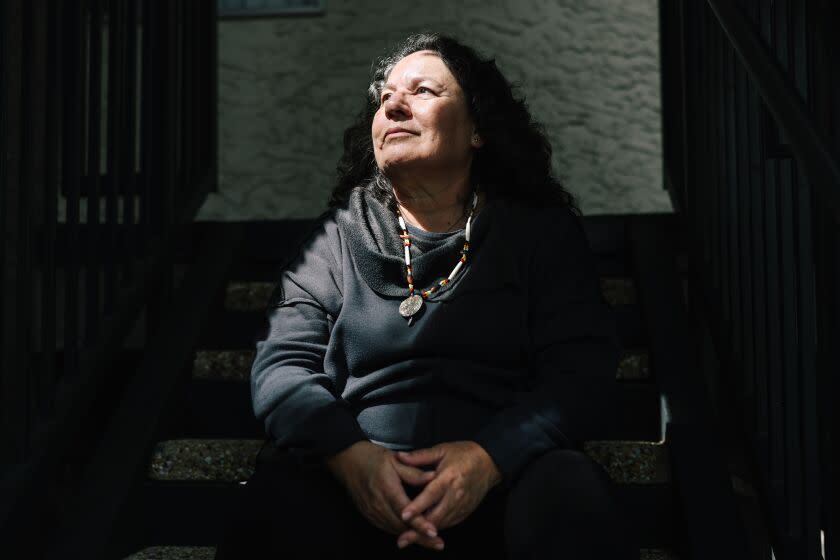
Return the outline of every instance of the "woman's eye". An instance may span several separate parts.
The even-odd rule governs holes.
[[[422,86],[417,88],[417,93],[432,93],[430,89],[426,87]]]
[[[389,93],[384,93],[381,97],[381,103],[383,103],[389,98],[391,94]]]

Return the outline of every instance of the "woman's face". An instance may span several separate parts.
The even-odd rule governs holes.
[[[472,157],[472,150],[478,143],[473,137],[474,130],[463,91],[441,58],[434,51],[418,51],[403,58],[393,67],[382,90],[379,108],[373,117],[372,138],[377,165],[392,179],[411,177],[418,178],[425,175],[468,171]]]

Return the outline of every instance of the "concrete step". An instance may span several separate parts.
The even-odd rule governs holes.
[[[158,442],[146,474],[150,480],[169,481],[197,481],[239,483],[247,481],[253,473],[257,455],[266,440],[258,439],[180,439]],[[584,443],[584,452],[601,465],[615,482],[622,484],[667,484],[670,479],[666,449],[664,443],[641,441],[592,441]]]
[[[146,474],[150,480],[171,481],[205,481],[237,483],[245,481],[252,475],[257,455],[265,440],[257,439],[181,439],[158,442]]]
[[[631,441],[589,441],[584,443],[584,452],[605,468],[615,482],[622,484],[664,484],[670,482],[670,475],[667,451],[663,442]]]
[[[255,350],[198,350],[195,354],[192,378],[196,380],[237,381],[245,382],[249,380],[251,367],[255,356]],[[645,380],[650,378],[648,352],[644,349],[625,350],[616,372],[616,380]]]
[[[197,380],[236,381],[245,382],[249,380],[251,368],[255,354],[255,350],[198,350],[195,354],[192,377]]]
[[[151,546],[129,555],[125,557],[125,560],[213,560],[215,557],[216,547],[212,546]]]

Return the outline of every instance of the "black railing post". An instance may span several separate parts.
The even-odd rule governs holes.
[[[84,78],[87,74],[86,54],[86,2],[82,1],[78,10],[68,9],[66,14],[64,32],[65,39],[63,68],[65,85],[63,134],[62,189],[64,193],[65,216],[62,240],[65,248],[62,281],[64,290],[63,313],[63,340],[64,360],[62,366],[62,376],[65,380],[76,378],[79,368],[79,298],[80,248],[79,215],[82,169],[82,139],[80,135],[85,117]]]
[[[141,113],[142,105],[138,104],[138,97],[137,93],[140,88],[137,78],[138,63],[137,58],[142,55],[142,49],[138,48],[138,16],[142,5],[140,0],[129,0],[126,5],[127,21],[126,26],[125,75],[124,136],[123,168],[124,174],[120,180],[123,196],[122,228],[124,232],[124,245],[121,252],[124,260],[121,280],[126,283],[135,273],[135,262],[140,254],[137,219],[135,215],[135,200],[138,184],[138,175],[142,168],[142,156],[137,154],[140,129],[137,123],[138,117]]]
[[[23,72],[24,50],[23,46],[24,2],[13,0],[0,3],[0,226],[4,241],[0,246],[0,317],[2,324],[0,335],[0,390],[3,445],[0,463],[16,463],[26,456],[29,437],[29,427],[27,423],[29,416],[26,377],[18,374],[28,357],[21,349],[21,333],[18,327],[20,304],[13,295],[21,291],[21,249],[25,240],[21,238],[21,217],[19,213],[23,188],[21,181],[21,167],[22,89],[26,79]]]
[[[48,23],[47,32],[46,87],[46,109],[44,165],[44,203],[41,240],[39,249],[42,284],[41,301],[41,343],[42,365],[38,381],[38,398],[40,407],[39,422],[46,422],[55,412],[55,389],[57,338],[57,292],[56,235],[58,216],[59,155],[60,151],[59,122],[62,112],[63,84],[62,76],[63,26],[63,5],[58,5],[52,10],[46,9]]]
[[[125,54],[125,40],[126,34],[124,1],[109,0],[108,7],[107,126],[106,163],[106,171],[104,187],[106,200],[105,237],[107,241],[102,248],[102,259],[104,263],[103,306],[105,315],[113,312],[117,286],[117,271],[119,256],[119,247],[126,245],[122,234],[118,240],[118,197],[121,193],[125,203],[125,192],[119,192],[127,177],[124,162],[126,135],[122,132],[127,123],[124,118],[125,82],[124,69],[126,65]]]
[[[100,191],[102,96],[102,53],[103,11],[102,0],[89,0],[88,26],[89,48],[87,107],[87,155],[84,182],[87,206],[86,219],[83,227],[85,244],[85,260],[84,275],[86,287],[84,295],[85,306],[83,343],[86,347],[96,339],[100,317],[99,308],[100,282],[99,273],[99,236],[95,233],[99,230],[100,220]]]

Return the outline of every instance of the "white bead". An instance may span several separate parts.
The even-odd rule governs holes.
[[[410,266],[410,253],[409,248],[408,246],[404,246],[405,252],[405,262],[407,266]]]
[[[461,268],[463,264],[463,262],[459,260],[452,272],[449,276],[448,278],[450,281],[457,275]]]
[[[406,224],[402,216],[400,214],[398,217],[399,223],[402,229],[405,230],[407,229]]]
[[[472,216],[470,216],[467,221],[465,228],[465,241],[468,242],[470,241],[471,225],[471,220]]]

